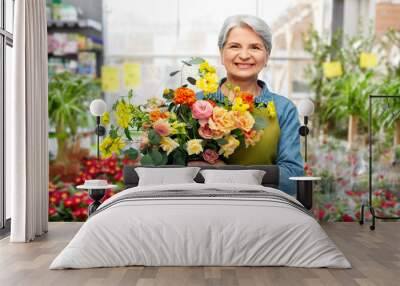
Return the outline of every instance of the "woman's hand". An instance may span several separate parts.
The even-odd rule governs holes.
[[[189,161],[187,165],[187,166],[194,167],[212,166],[219,166],[226,165],[223,161],[219,160],[217,160],[215,164],[211,164],[205,161]]]

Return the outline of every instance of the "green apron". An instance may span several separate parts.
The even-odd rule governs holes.
[[[276,164],[277,154],[280,135],[280,129],[278,117],[275,113],[275,116],[270,116],[267,108],[263,107],[264,108],[255,108],[253,114],[256,116],[262,116],[266,121],[266,126],[260,140],[254,146],[250,146],[247,148],[243,146],[236,150],[230,157],[225,160],[228,164],[241,165],[272,165]]]

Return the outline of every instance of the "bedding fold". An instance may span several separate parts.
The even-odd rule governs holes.
[[[103,203],[81,228],[69,244],[56,258],[49,269],[108,267],[135,265],[156,266],[280,266],[350,268],[350,264],[313,217],[298,201],[278,190],[260,186],[232,184],[182,184],[174,185],[137,187],[120,192]]]

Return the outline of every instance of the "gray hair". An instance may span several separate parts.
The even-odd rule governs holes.
[[[267,23],[260,18],[252,15],[235,15],[229,17],[225,20],[223,25],[220,31],[218,39],[218,46],[220,50],[222,50],[226,42],[229,33],[232,28],[239,27],[248,26],[256,32],[260,36],[267,51],[270,54],[272,47],[272,39],[271,30]]]

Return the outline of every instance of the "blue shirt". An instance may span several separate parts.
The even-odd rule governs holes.
[[[268,89],[264,81],[258,80],[258,84],[262,89],[260,95],[255,98],[255,103],[266,103],[272,100],[275,106],[278,118],[280,129],[280,135],[278,147],[276,165],[278,165],[280,173],[279,184],[279,189],[291,195],[296,195],[296,182],[289,180],[289,177],[296,176],[304,176],[304,164],[300,149],[300,138],[299,131],[300,125],[297,108],[292,101],[287,98],[271,92]],[[224,96],[220,88],[226,79],[223,79],[217,92],[208,96],[220,102],[224,102]],[[200,99],[204,97],[203,93],[201,92],[197,94],[197,98]]]

